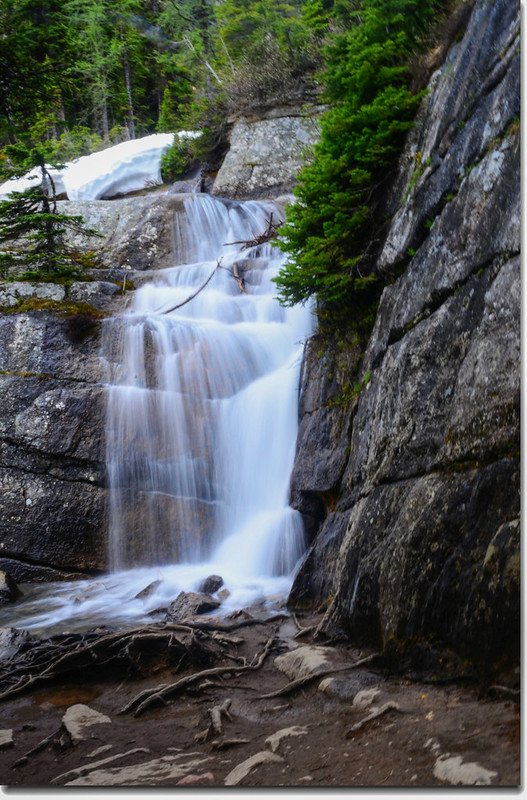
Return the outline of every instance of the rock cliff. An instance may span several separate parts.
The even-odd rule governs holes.
[[[476,2],[463,39],[451,48],[443,66],[434,74],[403,156],[388,207],[391,220],[376,268],[388,278],[371,335],[363,353],[350,343],[344,350],[318,335],[309,343],[304,366],[300,432],[291,489],[295,502],[318,531],[297,576],[289,602],[327,605],[324,630],[344,629],[357,640],[392,647],[403,641],[435,638],[482,664],[516,657],[519,645],[519,457],[520,304],[519,77],[519,7],[510,0]]]

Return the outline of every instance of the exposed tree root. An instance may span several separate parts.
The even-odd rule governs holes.
[[[261,667],[275,642],[276,638],[276,632],[268,639],[261,653],[255,657],[249,665],[223,666],[206,669],[183,678],[171,684],[165,684],[143,691],[129,702],[119,713],[124,714],[132,711],[136,717],[154,705],[165,702],[167,697],[176,695],[205,678],[222,675],[237,674],[247,671],[254,671]]]
[[[358,722],[351,726],[346,732],[346,738],[348,738],[361,730],[371,722],[391,711],[395,711],[399,713],[403,713],[397,703],[393,702],[388,702],[380,707],[371,711],[371,713]]]
[[[325,670],[321,670],[304,677],[295,680],[278,690],[259,696],[260,700],[273,698],[281,696],[287,695],[317,680],[326,676],[352,670],[370,664],[381,657],[381,653],[376,653],[359,660],[353,664],[347,666]]]

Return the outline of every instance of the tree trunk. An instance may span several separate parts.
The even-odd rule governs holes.
[[[135,139],[135,133],[134,110],[132,92],[132,78],[130,62],[129,62],[127,49],[125,48],[123,56],[124,77],[127,97],[128,109],[128,121],[127,125],[130,139]]]

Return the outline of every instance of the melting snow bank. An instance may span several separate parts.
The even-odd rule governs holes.
[[[172,133],[155,134],[138,139],[127,141],[78,159],[65,165],[61,170],[49,169],[58,194],[66,194],[69,200],[82,201],[100,199],[143,189],[148,186],[161,184],[161,158],[163,154],[173,142],[175,134],[181,139],[188,138],[196,138],[202,134],[198,131],[181,131],[176,134]],[[40,182],[40,171],[35,169],[20,178],[12,179],[0,185],[0,199],[5,199],[10,192],[24,190]]]
[[[214,615],[224,616],[238,609],[261,603],[263,609],[273,607],[277,601],[285,599],[292,585],[292,577],[240,576],[239,571],[229,573],[222,564],[212,562],[204,564],[183,564],[133,569],[83,581],[23,585],[24,597],[14,605],[0,609],[0,627],[5,625],[47,634],[89,630],[101,625],[126,628],[161,620],[168,606],[181,591],[197,591],[204,578],[212,574],[223,576],[224,584],[219,591],[226,590],[230,592]],[[159,583],[151,588],[146,597],[138,598],[137,595],[154,582]]]

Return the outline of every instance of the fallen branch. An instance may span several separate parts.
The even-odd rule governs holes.
[[[166,310],[156,312],[159,313],[168,314],[184,306],[190,302],[203,291],[212,279],[218,270],[221,266],[221,258],[217,262],[215,267],[209,276],[203,284],[192,294],[180,303]]]
[[[345,667],[334,668],[326,670],[320,670],[307,676],[295,680],[278,690],[259,696],[260,700],[273,698],[289,694],[305,686],[318,679],[326,676],[348,671],[370,664],[380,657],[381,653],[375,653]]]
[[[237,674],[247,671],[259,670],[273,645],[276,637],[276,632],[267,641],[261,653],[255,656],[251,664],[243,666],[225,666],[209,668],[185,677],[171,684],[164,684],[153,689],[144,691],[130,701],[119,713],[124,714],[133,710],[136,717],[158,702],[164,702],[168,696],[172,696],[199,682],[204,678],[232,673]]]
[[[273,215],[272,212],[267,222],[267,227],[263,233],[256,236],[252,239],[246,240],[239,240],[232,242],[224,243],[224,246],[241,245],[245,248],[252,248],[266,243],[275,238],[278,234],[278,230],[282,224],[281,222],[275,224],[273,221]]]
[[[352,734],[361,730],[371,722],[391,711],[397,711],[398,713],[402,713],[398,704],[394,702],[388,702],[374,710],[364,718],[349,728],[346,732],[346,738],[349,738]]]

